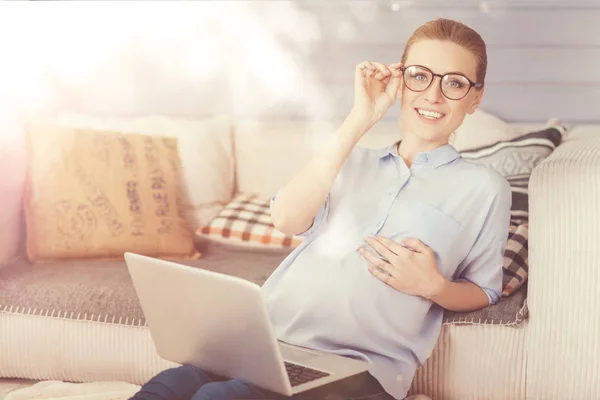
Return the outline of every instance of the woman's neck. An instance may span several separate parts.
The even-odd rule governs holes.
[[[416,157],[419,153],[428,152],[432,150],[448,144],[448,139],[437,141],[425,141],[413,134],[405,133],[403,138],[397,146],[397,153],[404,161],[406,165],[410,168]]]

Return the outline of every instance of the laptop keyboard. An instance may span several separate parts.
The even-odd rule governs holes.
[[[331,375],[328,373],[316,370],[310,368],[287,362],[284,362],[288,376],[290,380],[291,386],[297,386],[301,384],[308,382],[324,377]]]

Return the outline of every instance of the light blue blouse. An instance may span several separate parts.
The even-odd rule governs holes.
[[[483,166],[465,161],[450,144],[417,155],[410,169],[396,153],[396,144],[382,149],[354,148],[339,173],[326,201],[320,209],[310,229],[303,233],[305,240],[281,264],[264,284],[263,293],[277,338],[285,342],[362,359],[373,363],[372,373],[388,393],[398,399],[405,397],[417,368],[430,356],[439,336],[444,310],[435,303],[418,296],[410,296],[393,289],[370,274],[367,261],[357,252],[368,235],[382,235],[398,241],[406,237],[417,238],[434,250],[439,270],[448,280],[470,280],[483,289],[492,305],[501,295],[503,258],[510,218],[511,192],[509,184],[500,174]]]

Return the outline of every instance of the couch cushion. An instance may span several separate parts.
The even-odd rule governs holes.
[[[0,271],[0,310],[40,315],[50,315],[64,318],[94,320],[104,322],[143,325],[145,321],[126,264],[122,261],[69,261],[34,265],[22,259]],[[251,250],[240,250],[226,246],[212,244],[207,246],[198,246],[203,255],[199,260],[178,260],[181,264],[197,267],[237,276],[259,284],[263,282],[288,253],[288,251],[255,252]]]
[[[460,312],[446,311],[444,315],[443,324],[484,324],[514,326],[519,324],[528,318],[529,314],[527,303],[527,284],[523,284],[510,296],[506,297],[504,296],[495,304],[473,312]]]
[[[271,198],[284,185],[305,165],[311,160],[313,149],[320,145],[338,129],[342,121],[322,120],[313,121],[299,120],[273,120],[265,119],[258,121],[244,120],[237,122],[234,131],[237,186],[236,191],[240,193],[257,194],[263,198]],[[358,145],[362,147],[373,148],[382,147],[401,139],[401,134],[396,121],[386,121],[378,122],[361,140]]]
[[[91,320],[109,323],[136,325],[145,325],[145,320],[137,298],[125,263],[116,261],[71,261],[53,264],[32,265],[22,260],[12,265],[0,270],[0,311],[49,316],[81,320]],[[276,249],[262,250],[201,241],[197,246],[204,256],[198,260],[185,260],[180,263],[194,267],[206,269],[240,277],[261,285],[292,249]],[[513,325],[520,323],[527,314],[524,302],[526,291],[523,286],[515,295],[500,300],[497,304],[473,313],[447,313],[443,320],[445,324],[462,323]]]

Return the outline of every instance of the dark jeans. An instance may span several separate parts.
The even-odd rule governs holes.
[[[130,400],[209,400],[258,399],[281,400],[285,399],[320,400],[393,400],[393,397],[386,393],[376,379],[367,372],[335,382],[326,385],[291,397],[284,396],[264,390],[238,380],[227,379],[207,373],[195,367],[186,365],[180,367],[163,371],[146,383]]]

